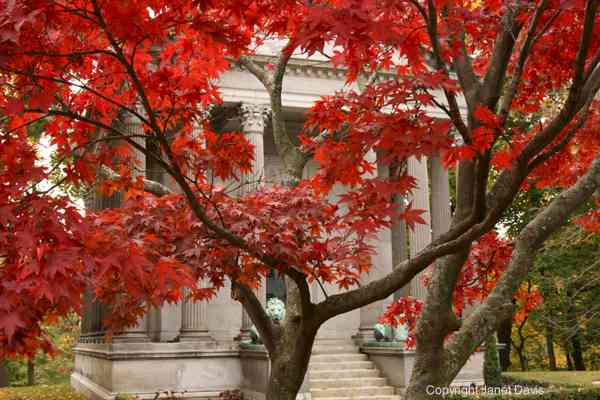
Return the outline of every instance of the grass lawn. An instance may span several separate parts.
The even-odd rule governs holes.
[[[600,387],[600,385],[595,385],[591,382],[597,381],[600,382],[600,371],[533,371],[531,372],[508,372],[504,374],[517,379],[532,380],[543,382],[545,382],[556,385],[562,385],[591,386]]]
[[[74,392],[68,384],[62,384],[58,385],[41,385],[20,387],[6,388],[0,389],[0,400],[85,400],[84,397]]]

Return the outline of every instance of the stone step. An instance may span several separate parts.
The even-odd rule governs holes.
[[[314,343],[314,346],[328,345],[332,345],[336,346],[340,345],[344,346],[349,345],[355,346],[355,342],[353,340],[349,339],[316,339]]]
[[[313,347],[312,352],[313,355],[324,354],[358,354],[360,351],[358,347],[348,344],[350,345],[318,345]]]
[[[342,353],[340,354],[316,354],[311,356],[311,362],[327,362],[331,363],[336,362],[340,362],[363,361],[368,360],[368,356],[366,354],[358,353]]]
[[[312,398],[335,397],[353,397],[351,398],[370,396],[379,396],[394,395],[394,388],[390,386],[386,386],[372,387],[365,386],[361,387],[354,387],[318,389],[312,389],[310,390]]]
[[[326,389],[343,388],[382,387],[387,385],[386,378],[378,377],[362,377],[358,378],[318,379],[310,379],[310,389],[320,389],[318,388]]]
[[[313,371],[309,372],[310,379],[335,379],[352,378],[375,377],[379,377],[380,373],[378,369],[354,369],[344,370],[336,369],[334,370],[321,370]]]
[[[349,361],[342,363],[334,364],[330,362],[315,362],[311,361],[309,365],[309,371],[316,371],[331,370],[333,367],[337,370],[345,370],[368,369],[374,369],[374,364],[370,361]]]

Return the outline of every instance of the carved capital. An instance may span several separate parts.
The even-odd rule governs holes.
[[[269,107],[265,105],[261,104],[243,103],[240,108],[241,120],[242,128],[244,132],[258,132],[263,133],[266,125],[267,119],[269,115]]]

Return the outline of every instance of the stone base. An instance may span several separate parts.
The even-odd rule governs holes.
[[[120,395],[136,396],[141,399],[155,399],[158,392],[162,394],[159,399],[165,397],[167,390],[177,397],[196,399],[216,399],[223,391],[240,389],[246,398],[252,400],[264,400],[269,379],[270,361],[267,353],[263,346],[254,346],[250,349],[233,348],[227,343],[205,342],[152,343],[92,343],[80,344],[74,349],[75,357],[75,368],[71,378],[71,386],[90,400],[114,400]],[[298,400],[310,400],[310,393],[306,377],[298,396]]]
[[[103,387],[97,385],[93,382],[77,373],[73,373],[71,376],[71,386],[78,392],[82,394],[87,398],[91,400],[116,400],[121,393],[115,393],[106,391]],[[210,392],[202,391],[200,392],[189,391],[181,393],[174,393],[179,398],[183,398],[193,400],[218,400],[220,392]],[[137,398],[135,399],[148,400],[156,400],[156,393],[135,393],[129,393]],[[162,394],[159,399],[163,397]]]
[[[184,342],[186,343],[128,343],[80,344],[75,349],[75,368],[71,378],[72,386],[88,398],[94,400],[114,400],[118,394],[134,395],[144,399],[155,399],[157,394],[170,391],[179,397],[205,399],[217,397],[222,391],[240,389],[242,381],[242,373],[238,349],[219,348],[215,343]]]
[[[361,347],[361,351],[369,356],[369,359],[374,362],[381,371],[388,379],[389,384],[395,387],[398,393],[403,393],[408,385],[414,364],[415,358],[415,352],[411,350],[405,350],[403,344],[395,345],[384,345],[379,346],[370,344]],[[468,360],[452,383],[451,386],[468,386],[472,384],[479,385],[483,385],[483,352],[475,352]]]

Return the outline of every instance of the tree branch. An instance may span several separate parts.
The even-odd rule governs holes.
[[[232,297],[240,302],[250,317],[260,335],[263,342],[269,353],[272,353],[275,349],[276,337],[276,333],[274,325],[265,311],[262,305],[252,290],[246,286],[235,281],[232,281]]]
[[[537,37],[535,33],[541,15],[547,6],[548,0],[542,0],[538,6],[531,20],[524,43],[519,54],[518,61],[506,94],[504,97],[500,107],[500,122],[501,126],[505,125],[514,97],[516,96],[518,83],[521,79],[524,69],[525,64]]]
[[[246,55],[242,55],[237,61],[229,57],[228,60],[232,61],[243,67],[255,76],[263,85],[269,94],[271,94],[273,87],[273,83],[272,78],[269,74],[267,70],[257,63],[250,57]]]
[[[590,46],[591,46],[593,33],[595,25],[596,13],[598,8],[599,2],[598,0],[588,0],[586,4],[583,29],[579,48],[576,57],[573,75],[573,83],[570,89],[570,95],[577,96],[579,91],[583,85],[584,81],[584,75],[585,65]]]
[[[149,179],[143,178],[144,190],[155,195],[159,197],[173,193],[173,191],[166,186],[158,182]],[[108,167],[106,166],[101,166],[99,173],[100,176],[106,178],[115,180],[120,178],[120,175],[119,175]]]
[[[568,131],[560,142],[544,153],[541,154],[531,161],[527,169],[529,171],[531,171],[541,164],[549,159],[554,155],[560,151],[569,143],[572,138],[577,132],[585,123],[589,114],[592,99],[589,99],[581,112],[579,117],[573,126],[570,127]]]
[[[109,31],[96,0],[92,0],[94,14],[97,18],[99,27],[103,30],[114,51],[116,57],[126,70],[133,83],[140,98],[145,111],[149,119],[149,125],[156,133],[158,135],[162,133],[157,121],[156,116],[149,100],[146,94],[144,87],[139,79],[134,67],[127,59],[113,34]]]
[[[432,45],[432,51],[435,62],[435,68],[439,71],[444,72],[447,77],[450,77],[448,69],[441,55],[442,54],[437,27],[437,10],[433,0],[428,0],[428,16],[426,20],[427,24],[427,29],[429,38]],[[445,88],[443,89],[448,105],[448,113],[454,125],[464,139],[468,142],[470,136],[468,128],[463,121],[456,97],[455,93]]]
[[[287,175],[295,180],[301,180],[303,169],[310,156],[301,151],[294,139],[287,130],[283,114],[282,97],[283,80],[287,66],[293,50],[291,41],[282,51],[278,57],[273,73],[271,74],[250,57],[246,56],[240,57],[236,62],[244,67],[260,81],[268,92],[270,98],[271,112],[271,117],[274,139],[277,150],[284,163]]]
[[[507,67],[508,67],[517,37],[523,25],[516,20],[517,15],[522,4],[518,2],[517,9],[513,9],[507,4],[507,10],[503,16],[501,22],[503,28],[498,33],[490,61],[490,66],[485,75],[482,86],[480,96],[480,102],[491,110],[495,110],[506,74]]]

